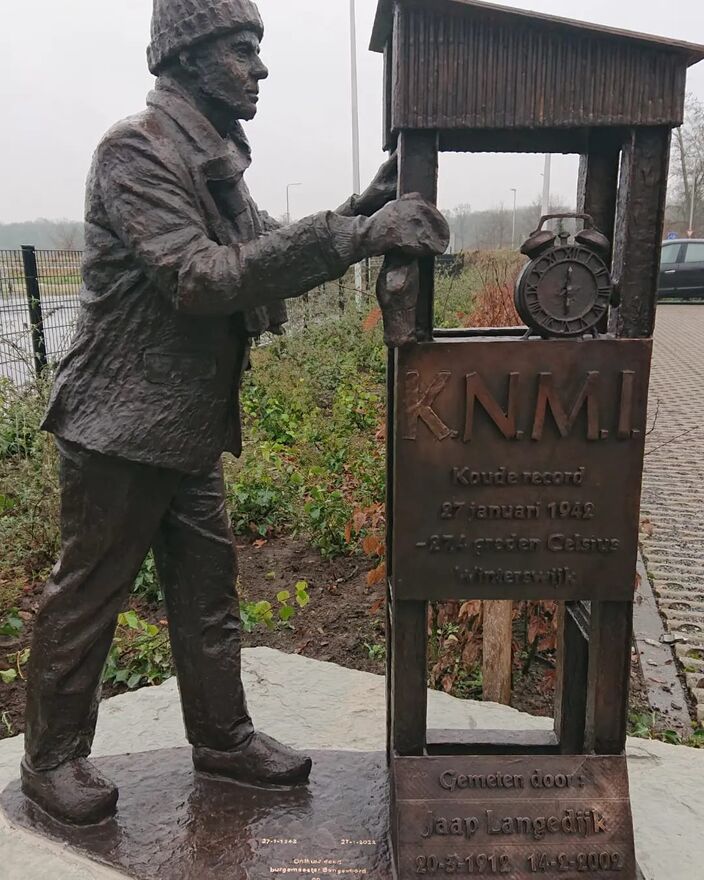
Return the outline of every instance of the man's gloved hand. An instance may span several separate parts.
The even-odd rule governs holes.
[[[341,206],[334,212],[340,215],[348,217],[364,216],[368,217],[374,214],[388,203],[397,198],[398,164],[397,155],[395,151],[388,160],[382,165],[368,188],[360,195],[353,195]]]
[[[398,165],[397,154],[393,153],[391,157],[382,165],[367,189],[354,202],[355,214],[363,216],[371,216],[381,209],[387,204],[397,198],[398,174]]]
[[[430,256],[443,253],[449,244],[450,234],[447,222],[438,209],[419,194],[412,193],[390,202],[374,214],[365,225],[364,234],[365,249],[370,257],[396,251],[411,257]]]

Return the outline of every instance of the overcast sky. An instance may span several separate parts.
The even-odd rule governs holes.
[[[84,183],[92,152],[104,131],[118,119],[140,110],[152,83],[145,60],[152,0],[0,0],[0,223],[39,217],[81,219]],[[292,191],[292,214],[296,217],[340,204],[352,190],[349,79],[349,0],[259,0],[267,31],[261,52],[272,73],[264,85],[258,118],[246,127],[254,149],[254,163],[248,177],[251,190],[262,207],[279,216],[285,212],[286,183],[302,183]],[[440,206],[447,209],[466,202],[477,210],[512,201],[510,187],[518,187],[520,203],[530,203],[542,188],[543,158],[535,156],[445,155],[441,159]],[[590,0],[527,0],[521,3],[508,0],[504,4],[704,43],[704,2],[700,0]],[[362,183],[369,179],[383,158],[381,151],[381,57],[367,50],[377,0],[357,0],[359,46]],[[554,162],[553,192],[571,200],[576,178],[575,159],[559,157]],[[704,99],[704,63],[690,70],[689,89]]]

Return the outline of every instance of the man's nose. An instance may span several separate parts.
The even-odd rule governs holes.
[[[254,71],[254,75],[257,80],[263,80],[269,77],[269,71],[265,64],[258,58],[258,63]]]

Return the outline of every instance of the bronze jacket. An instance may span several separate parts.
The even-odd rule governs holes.
[[[298,295],[340,275],[363,253],[355,253],[354,219],[324,212],[282,229],[256,208],[242,176],[251,159],[240,126],[224,140],[175,84],[162,78],[148,98],[147,110],[111,128],[98,147],[88,179],[86,201],[86,237],[80,317],[74,342],[58,369],[43,428],[95,452],[191,473],[207,471],[224,450],[241,453],[239,386],[251,336],[279,326],[286,319],[281,300]]]

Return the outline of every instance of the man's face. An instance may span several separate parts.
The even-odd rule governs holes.
[[[188,68],[197,81],[199,92],[209,101],[213,101],[230,111],[236,119],[251,120],[256,114],[259,95],[259,83],[268,76],[268,70],[259,57],[260,45],[258,35],[252,31],[241,31],[212,39],[195,47],[187,53]]]

